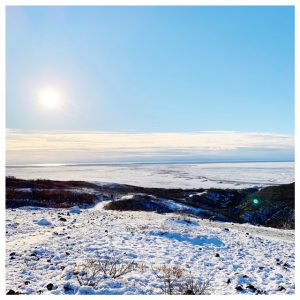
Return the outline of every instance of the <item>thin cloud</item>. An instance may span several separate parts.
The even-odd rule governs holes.
[[[58,163],[83,162],[104,162],[151,161],[188,161],[197,160],[204,161],[237,160],[294,160],[294,136],[268,133],[248,133],[227,131],[213,132],[179,133],[138,133],[104,132],[64,131],[51,131],[47,132],[6,129],[6,140],[7,164]]]

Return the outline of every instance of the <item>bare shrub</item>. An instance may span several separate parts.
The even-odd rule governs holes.
[[[106,277],[118,278],[137,269],[137,264],[133,261],[135,260],[126,260],[121,254],[117,254],[116,251],[112,251],[108,254],[104,255],[103,256],[98,254],[98,256],[97,263],[99,268]]]
[[[163,285],[161,286],[161,290],[162,290],[164,294],[168,294],[170,295],[177,294],[177,292],[179,284],[179,280],[182,278],[183,274],[183,270],[180,268],[176,266],[169,266],[163,265],[152,269],[154,273],[158,279],[162,281]]]
[[[101,254],[97,253],[95,258],[87,260],[83,263],[77,265],[73,273],[76,275],[78,281],[81,286],[90,286],[96,288],[104,277],[110,277],[116,279],[137,269],[137,264],[132,260],[128,260],[124,255],[126,254],[118,254],[113,250],[106,254]]]
[[[77,266],[73,273],[75,274],[78,281],[81,286],[90,286],[96,289],[100,282],[101,278],[99,278],[100,273],[101,275],[101,271],[99,268],[96,260],[89,260]]]
[[[179,294],[184,295],[205,295],[209,294],[209,289],[211,281],[211,278],[205,281],[200,281],[202,280],[196,279],[190,272],[190,276],[187,276],[183,282],[179,284],[178,288]]]
[[[152,269],[154,273],[159,280],[162,281],[161,289],[164,294],[175,295],[208,295],[210,285],[212,278],[210,278],[207,280],[203,281],[195,277],[190,270],[188,272],[176,266],[169,266],[163,265]]]

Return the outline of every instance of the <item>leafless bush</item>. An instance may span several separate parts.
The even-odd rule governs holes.
[[[117,278],[122,276],[133,271],[137,268],[137,264],[132,260],[128,260],[124,259],[123,255],[119,254],[116,253],[116,251],[112,251],[108,254],[104,255],[103,256],[98,254],[98,258],[97,263],[99,268],[106,277],[108,277]]]
[[[183,270],[180,268],[176,266],[169,266],[163,265],[153,269],[154,273],[158,279],[162,281],[163,285],[161,286],[161,290],[166,294],[172,295],[177,293],[179,282],[183,275]]]
[[[96,289],[101,280],[105,277],[110,277],[116,279],[137,269],[137,264],[133,260],[129,260],[125,257],[125,254],[118,254],[113,250],[106,254],[101,254],[97,253],[95,258],[87,260],[83,263],[77,265],[74,271],[78,281],[81,286],[91,286]]]
[[[99,275],[101,274],[101,270],[99,268],[96,260],[89,260],[75,267],[77,268],[74,270],[74,274],[75,274],[78,281],[81,286],[90,286],[96,288],[99,284],[101,279]]]
[[[154,268],[153,269],[154,273],[159,280],[162,281],[162,286],[160,287],[164,294],[175,295],[204,295],[208,294],[209,287],[212,279],[212,277],[205,281],[200,280],[195,277],[190,270],[188,272],[176,266],[168,266],[164,265]]]
[[[179,284],[178,290],[180,295],[206,295],[208,294],[211,281],[211,278],[207,279],[206,281],[202,281],[196,278],[190,274],[190,276],[187,276],[183,282]]]

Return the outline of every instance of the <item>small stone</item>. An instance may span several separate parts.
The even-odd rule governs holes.
[[[242,286],[238,285],[238,287],[237,285],[235,289],[238,291],[243,291],[243,290]]]
[[[288,268],[291,266],[286,262],[287,263],[284,263],[283,267]]]
[[[16,254],[16,252],[12,252],[8,255],[13,256],[17,255]]]
[[[227,281],[227,284],[231,283],[231,280],[229,278]]]
[[[246,288],[250,290],[252,292],[256,292],[257,291],[256,287],[255,287],[251,284],[249,284],[249,286],[248,284]]]
[[[247,275],[243,275],[243,278],[249,278],[249,276]]]
[[[53,285],[54,284],[50,283],[45,287],[49,290],[52,290],[53,289]]]
[[[185,295],[195,295],[193,291],[189,289],[185,291],[184,294]]]
[[[277,290],[279,291],[283,291],[287,289],[286,288],[280,285],[279,285]]]
[[[69,252],[65,252],[65,253],[68,257],[70,254]]]
[[[31,282],[29,281],[25,281],[24,284],[27,285]]]
[[[61,217],[60,216],[59,221],[66,222],[68,220],[65,218]]]
[[[215,257],[220,257],[220,255],[221,254],[217,253],[216,252]]]
[[[228,228],[224,228],[224,231],[229,231],[229,229]]]

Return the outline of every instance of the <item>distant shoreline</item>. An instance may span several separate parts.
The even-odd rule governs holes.
[[[271,161],[250,161],[243,160],[239,161],[205,161],[207,162],[201,161],[181,161],[159,162],[122,162],[90,163],[81,163],[83,162],[75,163],[51,163],[31,164],[9,165],[4,166],[7,168],[29,168],[52,167],[57,167],[64,166],[62,167],[75,166],[104,166],[137,165],[163,165],[194,164],[232,164],[237,163],[241,164],[246,163],[244,164],[251,163],[295,163],[295,161],[286,160],[282,160],[278,161],[277,160]]]

